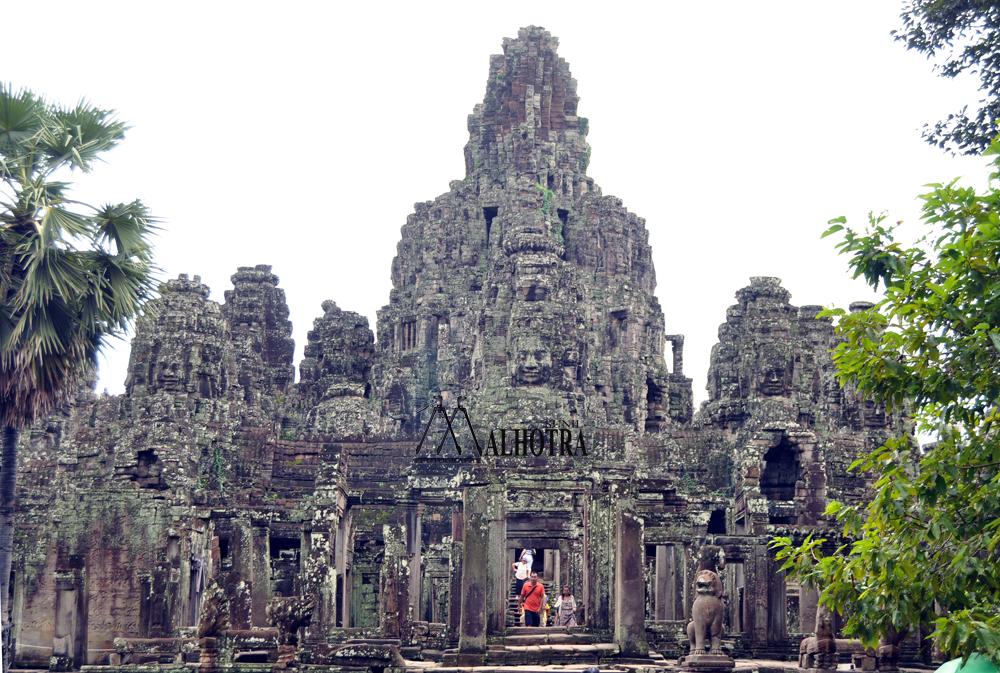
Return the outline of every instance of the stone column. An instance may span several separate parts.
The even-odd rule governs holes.
[[[409,577],[409,585],[410,607],[413,619],[419,621],[422,615],[421,607],[422,587],[422,514],[425,507],[421,504],[415,504],[407,511],[407,550],[410,556]]]
[[[409,641],[411,625],[409,591],[410,582],[407,551],[405,541],[407,533],[406,528],[388,524],[383,524],[384,559],[380,574],[380,628],[383,636],[389,638],[399,638],[405,645]]]
[[[781,563],[768,557],[769,567],[769,586],[767,612],[768,610],[768,638],[770,643],[783,643],[787,641],[787,601],[784,571],[780,570]]]
[[[71,555],[68,560],[64,557],[59,559],[62,569],[54,572],[55,596],[55,612],[52,653],[50,658],[49,667],[51,671],[68,671],[76,669],[86,662],[87,653],[86,596],[84,559],[82,555]]]
[[[506,543],[506,487],[502,484],[493,484],[488,487],[487,510],[489,547],[487,572],[489,592],[487,627],[487,633],[491,635],[504,633],[506,627],[506,613],[509,606],[510,573],[505,561]]]
[[[249,629],[251,625],[253,581],[253,529],[248,517],[235,517],[231,520],[232,532],[230,543],[230,553],[232,557],[232,571],[227,578],[224,587],[228,595],[230,607],[230,625],[232,629]]]
[[[464,489],[464,520],[461,594],[462,598],[458,666],[483,665],[486,646],[488,596],[489,535],[490,527],[487,513],[488,491],[487,486],[471,486]]]
[[[752,630],[752,641],[754,648],[765,648],[768,643],[768,620],[769,584],[771,569],[771,564],[766,545],[756,545],[753,550],[752,577],[748,571],[745,593],[745,600],[754,601],[747,611],[748,617],[753,620],[749,625]]]
[[[609,608],[613,603],[613,594],[616,542],[615,532],[616,515],[614,501],[609,493],[590,493],[586,507],[584,527],[586,537],[585,546],[585,599],[588,627],[601,630],[612,629],[613,614]]]
[[[349,550],[349,513],[341,518],[337,530],[335,542],[335,571],[340,580],[340,591],[336,598],[337,602],[336,612],[339,617],[335,616],[333,622],[335,626],[349,627],[349,586],[348,577],[349,557],[353,550]]]
[[[458,646],[461,627],[462,593],[462,579],[464,540],[464,520],[462,511],[456,508],[453,512],[452,521],[452,539],[449,569],[450,576],[449,597],[449,611],[447,620],[448,628],[448,638],[449,648]]]
[[[800,628],[800,632],[809,633],[811,626],[815,624],[818,603],[820,592],[814,587],[804,585],[800,585],[799,594]]]
[[[645,619],[645,596],[643,574],[643,522],[634,509],[634,501],[622,499],[617,502],[616,553],[615,575],[616,581],[614,638],[624,656],[648,656],[648,648],[644,623]]]
[[[672,347],[673,365],[671,373],[678,376],[683,374],[683,359],[684,335],[668,335],[664,338],[672,343]]]
[[[253,526],[252,564],[253,582],[251,596],[251,626],[256,627],[267,627],[266,606],[271,597],[270,586],[270,571],[269,528],[265,526]]]
[[[170,637],[170,632],[168,614],[168,580],[170,569],[168,563],[158,563],[152,573],[151,580],[149,624],[149,636],[153,638]]]
[[[668,590],[668,582],[670,577],[667,554],[668,550],[665,545],[656,545],[655,568],[654,601],[654,618],[657,620],[668,620],[668,615],[673,611],[668,609],[668,603],[670,594]]]

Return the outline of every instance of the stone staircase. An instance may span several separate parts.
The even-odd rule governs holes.
[[[507,629],[521,626],[521,616],[519,615],[517,607],[518,603],[518,596],[516,592],[516,580],[512,580],[510,585],[508,605],[508,609],[506,613],[506,625]]]
[[[616,656],[620,651],[615,643],[604,642],[596,635],[583,632],[580,627],[509,627],[501,644],[490,645],[486,654],[485,666],[530,666],[573,665],[594,666],[609,665],[608,659]],[[457,650],[445,650],[440,667],[447,669],[457,667]]]
[[[588,633],[584,627],[557,627],[553,626],[523,627],[517,609],[518,598],[514,589],[516,585],[513,580],[510,587],[505,636],[487,647],[484,664],[473,666],[459,666],[457,648],[443,651],[439,664],[424,665],[419,668],[407,669],[407,673],[417,673],[431,667],[434,673],[490,673],[494,669],[499,673],[504,673],[504,668],[517,667],[517,673],[551,673],[554,667],[571,671],[581,671],[586,667],[596,666],[604,673],[613,669],[621,673],[622,664],[632,664],[636,670],[652,670],[666,668],[669,664],[660,654],[651,651],[649,659],[638,661],[626,661],[621,658],[618,645],[610,641],[610,636]]]

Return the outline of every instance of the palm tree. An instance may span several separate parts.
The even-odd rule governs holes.
[[[72,108],[53,105],[32,93],[0,84],[0,425],[3,443],[0,461],[0,602],[5,648],[9,638],[8,591],[13,543],[15,487],[19,431],[40,415],[67,398],[82,375],[96,364],[96,357],[108,338],[123,333],[155,290],[150,241],[156,223],[141,202],[95,207],[66,198],[71,184],[57,179],[74,170],[89,172],[98,159],[122,140],[127,127],[111,110],[100,110],[84,100]],[[4,669],[10,665],[10,656],[4,656]]]

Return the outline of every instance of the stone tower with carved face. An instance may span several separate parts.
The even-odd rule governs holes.
[[[588,120],[577,115],[578,94],[567,63],[556,54],[557,39],[541,28],[527,27],[503,44],[504,53],[491,57],[486,96],[469,117],[470,139],[465,149],[466,177],[433,201],[419,204],[404,226],[392,268],[393,288],[389,304],[378,313],[378,351],[373,369],[374,399],[381,404],[386,433],[412,432],[419,423],[413,413],[439,393],[467,396],[474,417],[483,424],[531,422],[540,419],[572,419],[586,424],[642,430],[687,421],[691,416],[691,382],[679,371],[669,372],[663,357],[665,339],[664,318],[654,294],[655,276],[644,220],[627,210],[616,197],[604,196],[587,172],[591,149],[586,140]]]

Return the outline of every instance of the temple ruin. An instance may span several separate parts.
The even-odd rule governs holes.
[[[871,484],[847,468],[860,452],[885,440],[901,420],[837,384],[829,351],[837,340],[818,306],[795,307],[776,277],[752,277],[725,314],[708,368],[708,401],[694,409],[691,379],[684,375],[683,336],[674,334],[654,294],[656,280],[645,222],[588,178],[588,120],[577,115],[577,87],[549,32],[529,26],[490,59],[485,100],[469,115],[464,178],[408,215],[391,269],[393,288],[373,333],[366,318],[327,301],[313,324],[295,382],[289,310],[270,266],[240,267],[219,305],[197,275],[168,281],[155,311],[138,320],[124,395],[96,395],[90,385],[22,436],[12,594],[16,667],[73,670],[85,666],[261,670],[308,665],[380,673],[422,660],[443,668],[570,663],[666,668],[685,651],[695,577],[706,548],[723,552],[724,642],[734,656],[797,660],[800,642],[816,622],[816,594],[785,580],[767,545],[775,535],[839,537],[824,511],[828,500],[858,502]],[[547,587],[569,586],[581,607],[576,628],[526,633],[512,608],[512,563],[523,548],[538,549],[535,565]],[[417,452],[438,398],[454,430],[438,415]]]

